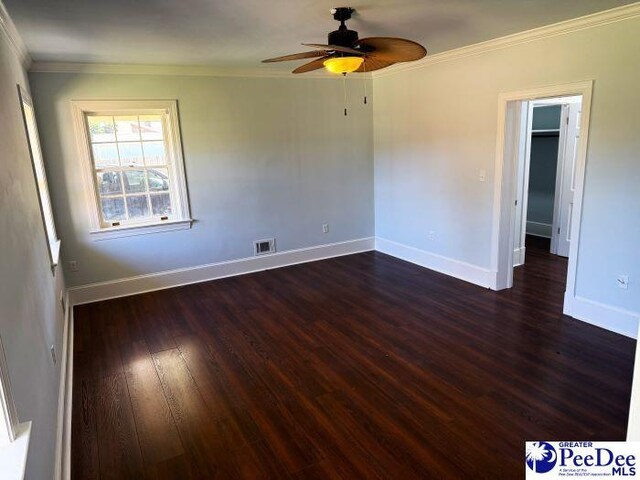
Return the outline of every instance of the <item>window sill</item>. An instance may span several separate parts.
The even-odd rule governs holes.
[[[124,226],[111,228],[107,228],[90,232],[92,239],[96,241],[112,239],[133,236],[171,231],[191,229],[192,219],[182,220],[168,221],[156,224],[149,224],[133,226]]]
[[[31,431],[31,422],[26,422],[18,425],[15,440],[11,443],[0,446],[0,470],[3,480],[23,480],[25,472],[29,443]]]

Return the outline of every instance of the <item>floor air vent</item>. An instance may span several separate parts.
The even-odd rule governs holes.
[[[275,239],[266,239],[254,241],[254,255],[259,256],[257,255],[262,255],[266,254],[275,253]]]

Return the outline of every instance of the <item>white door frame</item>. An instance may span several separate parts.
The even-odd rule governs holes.
[[[563,312],[571,316],[576,283],[577,263],[582,212],[583,194],[589,130],[589,122],[593,85],[593,80],[550,86],[520,91],[501,93],[498,99],[498,121],[494,183],[494,198],[491,267],[495,280],[492,287],[495,291],[512,287],[513,273],[514,206],[516,190],[516,166],[519,131],[515,122],[520,122],[520,117],[517,113],[521,107],[522,102],[546,98],[578,95],[582,95],[581,133],[576,160],[576,188],[572,218],[570,250]]]
[[[517,244],[520,250],[519,258],[515,259],[514,266],[519,266],[525,264],[526,252],[525,240],[526,236],[530,167],[532,135],[533,109],[533,102],[525,102],[523,101],[520,106],[521,122],[518,141],[519,145],[514,172],[516,176],[515,182],[517,183],[514,203],[516,210],[514,221],[520,221],[518,231],[514,232],[514,240],[516,240],[515,236],[518,232]]]
[[[550,248],[551,253],[557,255],[559,236],[558,228],[560,225],[562,190],[566,151],[568,135],[568,120],[570,113],[570,109],[569,104],[561,104],[560,128],[558,146],[556,173],[556,177],[554,194],[552,232]]]

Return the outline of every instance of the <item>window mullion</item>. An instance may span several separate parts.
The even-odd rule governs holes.
[[[148,170],[145,166],[144,170],[145,188],[145,193],[150,217],[153,217],[153,213],[152,208],[150,196],[150,190],[149,179]],[[147,163],[144,159],[144,152],[143,154],[143,162]]]
[[[152,217],[154,216],[152,208],[150,196],[148,192],[147,192],[145,196],[146,196],[146,199],[149,211],[149,216]]]
[[[129,221],[128,204],[127,206],[126,191],[125,178],[123,166],[120,152],[120,148],[118,135],[117,126],[115,122],[115,115],[111,116],[112,122],[114,128],[115,144],[118,157],[119,172],[121,179],[121,188],[122,192],[120,196],[123,200],[123,204],[125,215],[125,221]],[[110,222],[113,224],[114,222]]]
[[[127,199],[127,194],[126,196],[124,185],[123,186],[123,192],[122,196],[124,204],[125,214],[125,221],[129,221],[130,219],[128,208]]]
[[[129,167],[108,167],[96,169],[95,170],[96,173],[103,173],[119,171],[125,171],[140,170],[146,168],[168,168],[168,165],[155,165],[152,167],[137,166]]]
[[[115,139],[117,140],[97,141],[93,141],[92,139],[91,143],[96,145],[101,144],[107,144],[116,142],[125,144],[126,143],[138,143],[142,141],[143,140],[119,140]]]
[[[170,183],[169,193],[170,199],[172,206],[172,212],[178,211],[182,211],[182,205],[180,204],[180,200],[179,195],[177,190],[178,186]],[[177,171],[177,167],[173,164],[168,166],[169,176],[172,178],[178,178]]]

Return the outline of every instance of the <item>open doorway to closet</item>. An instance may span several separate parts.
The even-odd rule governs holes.
[[[536,267],[545,268],[559,276],[566,276],[566,259],[569,255],[571,239],[571,225],[576,185],[575,178],[577,149],[580,136],[580,118],[582,111],[582,95],[550,98],[524,102],[521,109],[520,144],[517,156],[513,267],[525,265],[528,257],[537,263]]]
[[[502,93],[498,97],[498,123],[496,153],[496,168],[495,201],[491,264],[496,277],[492,289],[499,290],[511,288],[514,284],[532,285],[541,279],[549,279],[554,276],[554,269],[559,276],[542,288],[528,288],[528,295],[545,301],[551,292],[558,293],[563,313],[573,317],[576,294],[576,282],[580,243],[581,217],[593,81],[569,83]],[[534,200],[529,187],[531,178],[532,146],[536,154],[544,152],[545,146],[539,148],[531,142],[539,143],[537,139],[549,139],[546,146],[557,144],[556,171],[545,175],[552,180],[545,188],[546,196],[539,196]],[[536,217],[529,216],[529,202],[536,203],[532,208],[547,205],[546,221],[536,223],[551,225],[551,232],[548,226],[533,225]],[[544,123],[557,117],[557,108],[544,111],[550,118],[537,118],[534,130],[534,108],[560,105],[560,123],[551,125]],[[546,177],[536,172],[537,180]],[[554,159],[552,155],[548,162],[553,166]],[[528,282],[531,273],[536,281]],[[527,237],[527,219],[530,233]]]

